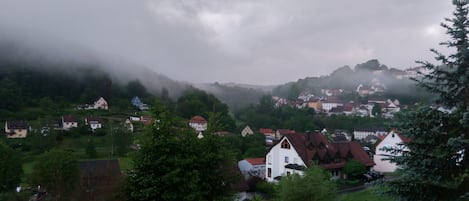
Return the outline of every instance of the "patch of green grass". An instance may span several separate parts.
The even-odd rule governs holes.
[[[339,195],[338,197],[338,201],[378,201],[376,200],[383,201],[394,201],[393,199],[389,197],[384,195],[380,195],[375,191],[377,191],[376,188],[378,187],[372,187],[364,190],[346,194]]]
[[[131,158],[129,157],[119,157],[118,160],[119,158],[119,162],[121,170],[121,171],[125,171],[130,169],[133,168],[133,164],[132,164],[133,162]]]

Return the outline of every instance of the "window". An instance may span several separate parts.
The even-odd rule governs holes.
[[[272,173],[271,170],[271,168],[268,168],[267,174],[267,178],[268,176],[270,178]]]
[[[272,162],[272,156],[270,155],[268,155],[267,159],[268,161],[269,166]]]
[[[287,171],[287,176],[291,175],[291,172]]]
[[[282,141],[281,146],[281,148],[286,149],[290,149],[290,145],[287,140],[283,140],[285,141]]]
[[[287,156],[285,156],[285,163],[289,163],[289,157]]]

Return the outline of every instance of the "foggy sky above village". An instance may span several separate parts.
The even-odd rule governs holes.
[[[85,61],[91,58],[97,58],[102,61],[110,61],[117,58],[147,68],[176,80],[195,83],[218,82],[231,82],[268,85],[285,83],[309,76],[327,75],[337,68],[346,65],[354,66],[371,59],[377,59],[386,66],[402,69],[416,66],[415,60],[432,60],[434,55],[427,50],[431,48],[445,49],[437,44],[445,39],[445,32],[439,25],[445,17],[451,17],[453,9],[450,0],[403,0],[387,1],[383,0],[333,1],[311,0],[210,0],[36,0],[0,0],[0,42],[18,45],[46,59]],[[116,61],[106,63],[112,68]]]

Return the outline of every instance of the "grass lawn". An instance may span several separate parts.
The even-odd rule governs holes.
[[[376,200],[383,201],[395,201],[389,197],[382,195],[380,195],[376,194],[376,190],[375,187],[371,187],[369,188],[364,190],[346,194],[339,195],[338,197],[338,201],[378,201]]]

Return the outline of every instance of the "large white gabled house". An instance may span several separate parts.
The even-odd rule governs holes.
[[[321,133],[293,133],[282,137],[269,151],[266,155],[266,180],[269,182],[274,182],[285,176],[292,174],[298,174],[303,175],[304,170],[312,165],[316,165],[330,171],[333,178],[335,179],[348,177],[343,172],[343,167],[347,161],[353,159],[359,161],[368,168],[372,167],[374,163],[367,153],[363,149],[358,142],[338,142],[332,143]]]
[[[384,148],[394,148],[401,149],[407,151],[408,151],[408,149],[405,145],[405,143],[409,142],[411,140],[409,138],[402,136],[404,135],[399,134],[393,130],[393,131],[389,132],[383,140],[376,146],[374,158],[375,165],[373,169],[380,172],[394,172],[398,167],[396,164],[388,160],[383,160],[392,156],[397,156],[396,154],[392,154]]]

